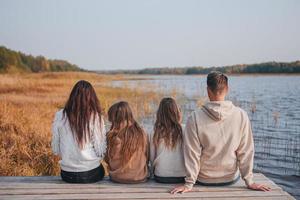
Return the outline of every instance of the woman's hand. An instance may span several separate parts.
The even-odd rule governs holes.
[[[186,186],[182,185],[183,186],[179,186],[175,188],[170,192],[171,194],[182,193],[188,192],[192,190],[192,189],[187,188]]]
[[[253,190],[266,191],[270,191],[271,189],[271,188],[262,184],[252,183],[254,184],[249,185],[248,188]]]

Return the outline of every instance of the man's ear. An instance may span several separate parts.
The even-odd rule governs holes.
[[[211,95],[211,91],[207,85],[207,93],[209,97]]]
[[[209,99],[211,99],[214,95],[214,94],[208,86],[207,87],[207,91]]]
[[[225,95],[227,95],[229,91],[229,87],[227,85],[225,88]]]

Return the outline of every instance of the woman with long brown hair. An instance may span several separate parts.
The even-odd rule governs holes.
[[[122,101],[115,104],[109,109],[108,114],[108,118],[111,123],[111,127],[107,134],[107,138],[108,148],[107,152],[106,161],[108,165],[110,178],[113,181],[121,183],[136,183],[143,182],[147,180],[148,172],[147,161],[148,163],[148,147],[147,136],[143,129],[139,125],[134,118],[131,110],[127,102]]]
[[[88,183],[100,181],[104,176],[104,169],[100,162],[103,159],[106,152],[106,133],[104,125],[104,122],[99,101],[97,97],[94,89],[89,82],[82,80],[77,82],[73,88],[64,108],[60,110],[56,113],[52,127],[52,149],[55,154],[60,156],[61,176],[64,181],[72,183]]]
[[[157,113],[156,120],[154,127],[154,134],[150,134],[150,158],[152,169],[153,174],[156,181],[162,183],[184,183],[185,171],[183,156],[182,143],[183,134],[182,127],[180,123],[182,118],[180,110],[178,106],[173,98],[163,98],[160,103]]]

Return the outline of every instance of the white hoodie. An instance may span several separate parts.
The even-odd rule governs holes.
[[[219,183],[232,181],[238,177],[240,173],[246,184],[249,185],[253,183],[253,168],[254,148],[253,139],[250,121],[246,112],[240,108],[235,106],[229,101],[214,101],[206,103],[201,109],[193,112],[187,121],[184,137],[184,157],[186,170],[187,174],[186,179],[186,187],[191,188],[196,181],[207,183]]]

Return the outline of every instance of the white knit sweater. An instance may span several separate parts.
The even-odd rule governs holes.
[[[101,126],[97,115],[95,122],[90,122],[91,135],[91,139],[85,144],[83,149],[80,149],[77,142],[73,136],[67,117],[63,117],[63,110],[59,110],[55,115],[52,127],[52,149],[53,153],[61,157],[60,164],[62,170],[72,172],[80,172],[92,170],[100,165],[100,161],[104,158],[104,154],[106,153],[106,133],[103,120]]]
[[[157,149],[155,151],[155,145],[154,147],[153,138],[154,134],[152,131],[149,135],[150,147],[150,154],[151,170],[151,174],[156,176],[163,177],[185,177],[186,173],[184,163],[183,151],[182,146],[181,144],[177,144],[175,149],[169,149],[165,146],[163,141],[159,144]]]

